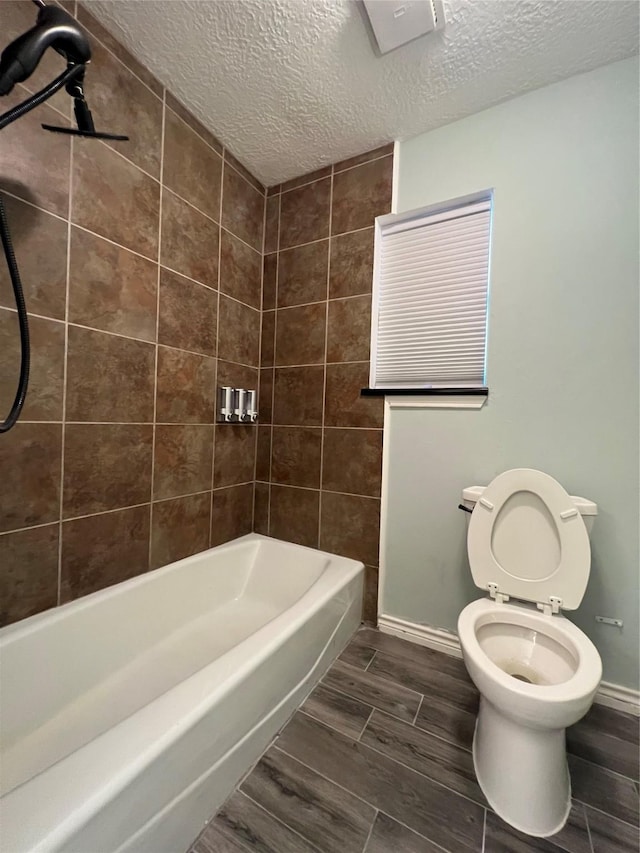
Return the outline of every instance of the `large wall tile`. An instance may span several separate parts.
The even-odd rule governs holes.
[[[333,179],[332,234],[335,235],[371,226],[376,217],[389,212],[391,204],[391,198],[393,167],[393,156],[390,155],[336,174]]]
[[[13,245],[21,276],[27,310],[32,313],[57,319],[65,319],[65,298],[67,255],[67,222],[2,193],[8,221],[10,225]],[[3,260],[0,264],[0,305],[15,308],[15,299],[6,264]]]
[[[279,368],[275,369],[274,408],[273,419],[275,424],[288,425],[322,426],[323,408],[324,366],[309,366],[304,367]]]
[[[274,369],[260,369],[259,380],[259,421],[262,423],[271,423],[273,419],[274,374]]]
[[[309,244],[284,251],[279,254],[278,279],[278,307],[287,307],[305,303],[318,302],[327,299],[328,240]]]
[[[318,428],[298,427],[277,427],[273,427],[271,477],[273,483],[319,489],[322,446],[322,430]]]
[[[368,295],[329,301],[328,320],[327,362],[367,361],[369,359],[371,323],[371,299]]]
[[[218,355],[222,359],[252,366],[258,366],[260,357],[260,312],[222,294],[220,297],[219,314]]]
[[[382,428],[384,412],[384,397],[362,397],[360,391],[369,386],[369,363],[328,364],[326,370],[325,419],[325,426],[337,426]]]
[[[254,492],[254,509],[253,530],[257,533],[264,535],[269,535],[269,499],[270,487],[267,483],[256,482]]]
[[[211,489],[212,477],[213,442],[213,426],[205,425],[160,425],[156,425],[154,466],[153,499],[158,500],[194,493]]]
[[[379,497],[381,489],[382,446],[382,430],[346,429],[325,429],[324,434],[322,488],[327,490]]]
[[[214,416],[214,394],[216,370],[216,361],[212,358],[160,346],[158,351],[156,402],[156,419],[158,423],[212,423]]]
[[[331,241],[329,287],[329,298],[336,298],[371,293],[372,289],[374,238],[373,227],[335,237]]]
[[[64,324],[35,317],[28,318],[31,353],[29,384],[25,403],[21,417],[25,420],[53,421],[61,420],[62,414],[65,337]],[[20,371],[21,355],[20,334],[17,313],[0,308],[0,351],[2,355],[0,362],[0,418],[4,418],[14,401]]]
[[[158,322],[158,342],[165,345],[198,352],[215,357],[216,351],[217,308],[217,292],[209,288],[170,271],[161,268]]]
[[[261,349],[260,363],[262,367],[270,367],[274,365],[275,349],[275,323],[276,311],[264,311],[262,314]]]
[[[149,341],[156,341],[157,288],[157,264],[88,232],[72,227],[71,232],[69,282],[69,318],[70,322]]]
[[[74,223],[152,259],[158,258],[158,242],[160,187],[157,182],[135,166],[103,145],[84,140],[74,146],[73,177],[72,219]]]
[[[251,249],[246,243],[223,230],[221,234],[220,267],[220,288],[222,292],[257,309],[261,308],[261,276],[262,258],[260,253]]]
[[[280,206],[280,195],[268,197],[266,204],[265,229],[265,238],[264,249],[265,253],[277,252],[279,245],[279,228]]]
[[[58,593],[58,546],[59,525],[58,523],[11,533],[0,535],[0,627],[27,617],[56,605]]]
[[[95,422],[151,422],[153,418],[155,348],[152,344],[70,325],[68,341],[66,418],[70,421]]]
[[[214,288],[218,287],[218,260],[219,226],[209,218],[167,190],[163,190],[162,199],[162,232],[160,258],[163,265],[195,280]]]
[[[163,102],[109,51],[95,40],[92,44],[92,57],[90,66],[85,78],[85,90],[97,130],[130,136],[128,141],[107,143],[123,155],[157,179],[160,173],[161,134]]]
[[[34,424],[18,422],[0,441],[0,469],[2,476],[0,483],[0,532],[56,521],[60,514],[60,492],[62,437],[62,427],[58,424]]]
[[[326,551],[359,560],[370,566],[378,566],[378,550],[380,515],[380,501],[374,498],[337,494],[330,492],[322,492],[322,506],[320,540],[320,548]]]
[[[265,198],[234,169],[225,164],[223,184],[222,221],[224,227],[258,251],[262,251]]]
[[[253,512],[253,483],[249,483],[241,485],[213,490],[212,503],[211,532],[210,543],[212,547],[246,534],[252,532]]]
[[[319,492],[314,490],[294,488],[284,486],[272,485],[271,491],[269,535],[279,539],[310,547],[318,547]]]
[[[68,424],[65,429],[65,459],[63,493],[63,518],[70,518],[149,502],[151,497],[152,449],[152,425],[88,424]]]
[[[147,570],[149,557],[150,515],[150,504],[133,508],[62,522],[61,586],[60,596],[63,603],[135,576]]]
[[[167,90],[166,93],[166,106],[170,109],[183,120],[186,124],[209,144],[218,154],[222,155],[223,151],[223,147],[216,137],[206,128]]]
[[[237,424],[218,424],[216,427],[214,457],[214,488],[244,483],[254,480],[256,441],[256,427],[251,425]]]
[[[331,188],[331,178],[326,178],[285,193],[281,196],[280,231],[279,249],[283,249],[324,238],[329,235],[329,223]]]
[[[390,143],[386,145],[352,157],[334,164],[334,172],[338,172],[350,168],[393,153],[394,147],[394,143]]]
[[[275,362],[277,366],[319,364],[324,362],[325,348],[326,302],[284,309],[278,309],[276,324],[276,343]]]
[[[63,134],[52,134],[42,130],[41,123],[64,126],[70,123],[48,105],[43,103],[39,108],[28,113],[2,130],[2,164],[0,168],[0,187],[24,200],[53,213],[66,217],[69,209],[69,185],[70,137]],[[28,91],[18,84],[11,94],[2,98],[2,111],[10,109],[25,99]]]
[[[222,158],[202,138],[171,110],[167,108],[165,120],[163,183],[177,194],[214,219],[219,222],[220,218],[220,200],[222,173]]]
[[[271,458],[271,437],[272,427],[259,425],[258,432],[256,454],[256,471],[255,476],[257,480],[268,482],[270,478]]]
[[[153,504],[152,513],[151,558],[151,569],[162,566],[207,549],[209,545],[211,496],[209,492]]]
[[[263,310],[268,310],[276,307],[277,277],[278,254],[273,254],[264,256],[263,271],[263,287],[262,306]]]

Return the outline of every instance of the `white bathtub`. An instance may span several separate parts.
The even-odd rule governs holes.
[[[346,644],[360,622],[363,573],[362,563],[252,534],[0,630],[0,849],[5,853],[72,851],[79,853],[182,853]]]

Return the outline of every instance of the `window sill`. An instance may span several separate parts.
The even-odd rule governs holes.
[[[385,397],[385,407],[396,409],[472,409],[477,410],[483,407],[488,397],[488,388],[478,388],[396,389],[374,389],[366,388],[361,390],[361,396],[368,397]]]

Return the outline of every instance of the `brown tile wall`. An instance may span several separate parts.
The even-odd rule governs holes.
[[[368,384],[374,217],[390,212],[393,156],[390,145],[267,190],[261,358],[261,422],[258,433],[255,503],[255,530],[277,537],[361,560],[367,566],[364,616],[370,622],[376,618],[383,400],[360,397],[360,389]]]
[[[32,338],[32,376],[23,418],[0,442],[0,624],[13,621],[251,531],[252,527],[256,427],[214,425],[215,388],[218,383],[257,387],[265,189],[81,6],[77,16],[90,31],[94,54],[85,87],[98,129],[129,133],[130,143],[108,143],[46,133],[39,123],[68,124],[71,102],[64,92],[2,131],[0,178],[25,287]],[[19,361],[17,318],[3,262],[0,271],[0,411],[7,412],[14,394]],[[33,26],[37,11],[30,0],[3,1],[0,13],[4,43]],[[63,69],[63,59],[50,50],[26,86],[33,92]],[[28,88],[20,86],[0,104],[1,111],[24,99]]]

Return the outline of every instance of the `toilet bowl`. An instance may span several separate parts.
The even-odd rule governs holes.
[[[581,630],[562,615],[562,609],[577,609],[584,594],[590,569],[589,533],[583,517],[591,524],[598,508],[592,501],[570,496],[551,476],[529,469],[516,469],[500,475],[487,487],[471,487],[463,491],[463,500],[473,508],[468,533],[469,563],[476,586],[488,590],[490,597],[474,601],[463,610],[458,621],[458,632],[466,667],[481,696],[473,744],[473,759],[479,784],[493,810],[514,828],[533,836],[550,836],[561,830],[571,808],[571,790],[566,758],[565,729],[588,713],[603,673],[600,658],[594,645]]]

